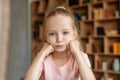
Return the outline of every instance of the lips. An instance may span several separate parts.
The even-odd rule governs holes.
[[[58,45],[55,47],[60,48],[64,47],[64,45]]]

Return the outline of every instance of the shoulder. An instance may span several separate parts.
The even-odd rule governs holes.
[[[53,56],[49,55],[45,57],[44,62],[43,60],[44,65],[49,65],[53,63],[52,61],[52,57]]]
[[[49,61],[51,61],[51,55],[49,55],[45,57],[44,62]]]

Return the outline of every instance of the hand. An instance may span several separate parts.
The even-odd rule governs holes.
[[[42,47],[39,53],[45,56],[46,56],[53,52],[54,50],[55,49],[51,46],[53,45],[51,45],[46,42],[45,42]]]
[[[74,55],[75,53],[80,51],[80,44],[78,40],[73,40],[71,41],[70,42],[70,50]]]

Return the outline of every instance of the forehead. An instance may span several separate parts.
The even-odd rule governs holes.
[[[57,15],[53,16],[47,19],[46,24],[46,29],[57,28],[72,28],[72,21],[71,17],[63,15]]]

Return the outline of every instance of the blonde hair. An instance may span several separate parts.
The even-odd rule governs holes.
[[[78,37],[77,27],[75,23],[73,15],[70,11],[71,10],[68,10],[64,7],[63,6],[59,6],[54,10],[53,10],[46,15],[44,20],[43,27],[43,32],[42,37],[45,42],[46,38],[46,34],[45,36],[46,31],[45,33],[46,24],[48,19],[57,15],[63,15],[71,18],[72,24],[74,31],[76,31],[77,37]]]
[[[45,36],[46,32],[47,31],[45,31],[47,19],[48,19],[57,15],[61,15],[65,16],[70,17],[72,22],[73,28],[77,36],[77,40],[81,43],[80,38],[79,38],[78,34],[79,34],[78,30],[77,30],[79,26],[77,25],[76,24],[74,20],[75,20],[72,13],[64,7],[60,6],[58,7],[54,10],[48,13],[45,17],[44,21],[43,26],[41,26],[42,31],[41,29],[42,33],[41,31],[41,39],[42,39],[39,45],[39,47],[32,51],[35,51],[33,53],[33,57],[32,55],[33,59],[35,59],[33,58],[37,55],[37,51],[38,52],[41,50],[42,46],[46,40],[46,34]],[[81,44],[80,45],[80,50],[83,50],[81,46]]]

